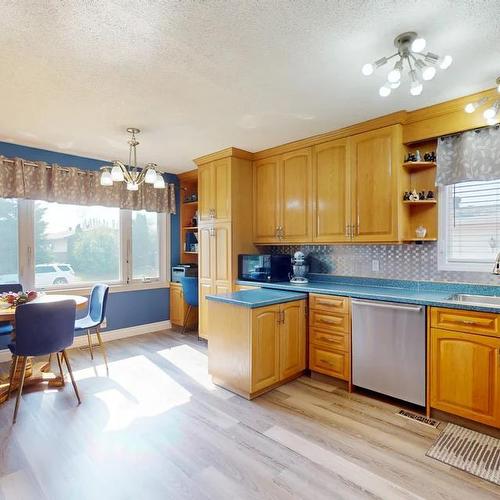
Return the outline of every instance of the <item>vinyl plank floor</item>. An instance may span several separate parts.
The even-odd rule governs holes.
[[[12,426],[13,399],[0,407],[0,500],[21,499],[93,499],[232,499],[425,499],[500,498],[500,488],[424,456],[439,431],[397,416],[394,405],[359,394],[351,394],[325,382],[304,377],[249,402],[213,384],[207,372],[207,347],[193,335],[182,335],[174,331],[164,331],[111,342],[107,346],[110,368],[108,377],[98,348],[93,363],[86,349],[72,349],[70,355],[82,398],[82,404],[77,406],[70,382],[63,388],[23,393],[17,424]]]

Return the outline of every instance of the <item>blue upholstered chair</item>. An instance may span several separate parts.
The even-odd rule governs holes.
[[[13,283],[11,284],[0,284],[0,294],[4,293],[13,292],[17,293],[22,291],[22,285],[18,283]],[[8,322],[0,322],[0,335],[10,335],[13,330],[13,326]]]
[[[183,289],[184,300],[188,304],[188,308],[187,312],[185,316],[182,331],[183,335],[188,323],[189,316],[191,312],[193,307],[198,307],[198,277],[182,277],[181,282]]]
[[[15,313],[16,325],[16,338],[8,347],[14,356],[10,376],[9,397],[13,384],[14,374],[16,373],[19,359],[23,359],[21,375],[14,413],[13,424],[16,420],[20,401],[23,388],[28,357],[35,356],[43,356],[56,353],[61,376],[64,381],[64,376],[62,367],[61,354],[66,364],[79,405],[80,398],[66,351],[66,348],[72,345],[74,337],[74,324],[76,312],[75,302],[71,299],[50,303],[29,303],[18,306]]]
[[[99,329],[105,318],[109,290],[109,286],[104,284],[96,284],[92,288],[87,315],[83,318],[75,320],[75,331],[80,332],[86,330],[91,358],[93,360],[93,348],[91,335],[92,331],[96,334],[99,345],[101,347],[107,371],[108,370],[107,353],[106,352]]]

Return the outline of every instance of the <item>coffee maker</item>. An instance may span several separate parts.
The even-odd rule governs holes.
[[[305,256],[303,252],[297,251],[294,255],[292,259],[292,266],[293,274],[290,279],[291,284],[305,284],[309,282],[306,276],[309,270],[309,266],[305,262]]]

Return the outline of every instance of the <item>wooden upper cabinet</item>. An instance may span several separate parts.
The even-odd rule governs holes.
[[[212,163],[208,163],[200,166],[198,169],[198,195],[199,199],[198,208],[198,223],[211,220],[211,218],[213,207],[212,208],[214,185],[214,180]]]
[[[254,191],[253,204],[253,214],[254,242],[259,243],[273,243],[279,241],[278,234],[278,228],[280,224],[280,215],[278,193],[279,195],[279,182],[278,178],[279,174],[280,159],[277,157],[271,157],[255,162],[253,166],[253,187]]]
[[[218,160],[199,166],[198,171],[199,212],[199,222],[218,221],[226,221],[231,219],[231,158],[223,158]]]
[[[496,427],[500,427],[500,339],[471,333],[456,332],[431,328],[431,407],[438,409]]]
[[[231,219],[231,158],[224,158],[213,162],[214,191],[212,196],[213,198],[213,208],[215,212],[215,218],[217,222],[227,221]]]
[[[326,243],[350,241],[349,231],[350,219],[350,172],[348,139],[341,139],[319,145],[314,147],[313,152],[313,229],[312,238],[314,242],[322,242]]]
[[[251,356],[252,362],[251,392],[255,392],[265,388],[279,381],[280,377],[280,305],[272,305],[272,306],[257,308],[252,311],[252,352]]]
[[[312,241],[312,190],[311,147],[282,155],[280,165],[279,185],[280,229],[281,227],[280,239],[287,242],[307,242]]]
[[[398,175],[402,163],[401,126],[395,125],[377,130],[357,135],[351,137],[351,169],[352,223],[354,227],[354,241],[365,241],[369,242],[386,241],[398,241],[398,209],[401,193],[399,192]]]
[[[296,301],[292,302],[281,304],[280,346],[280,381],[294,375],[306,368],[306,328],[305,301]]]

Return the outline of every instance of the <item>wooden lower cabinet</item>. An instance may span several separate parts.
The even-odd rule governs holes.
[[[178,326],[182,326],[186,320],[186,316],[188,311],[188,306],[184,299],[182,284],[175,282],[170,282],[170,321],[172,325]],[[195,326],[197,322],[198,310],[197,308],[193,308],[190,313],[187,319],[186,327],[191,328]]]
[[[500,339],[472,333],[431,328],[430,333],[430,385],[431,407],[480,422],[491,426],[500,427]]]
[[[344,380],[350,383],[351,375],[350,357],[351,353],[351,329],[350,302],[349,298],[317,294],[309,294],[309,367],[311,371],[320,373]]]
[[[299,300],[252,309],[222,302],[208,301],[209,333],[209,371],[215,383],[249,399],[257,396],[303,373],[306,367],[306,300]]]

